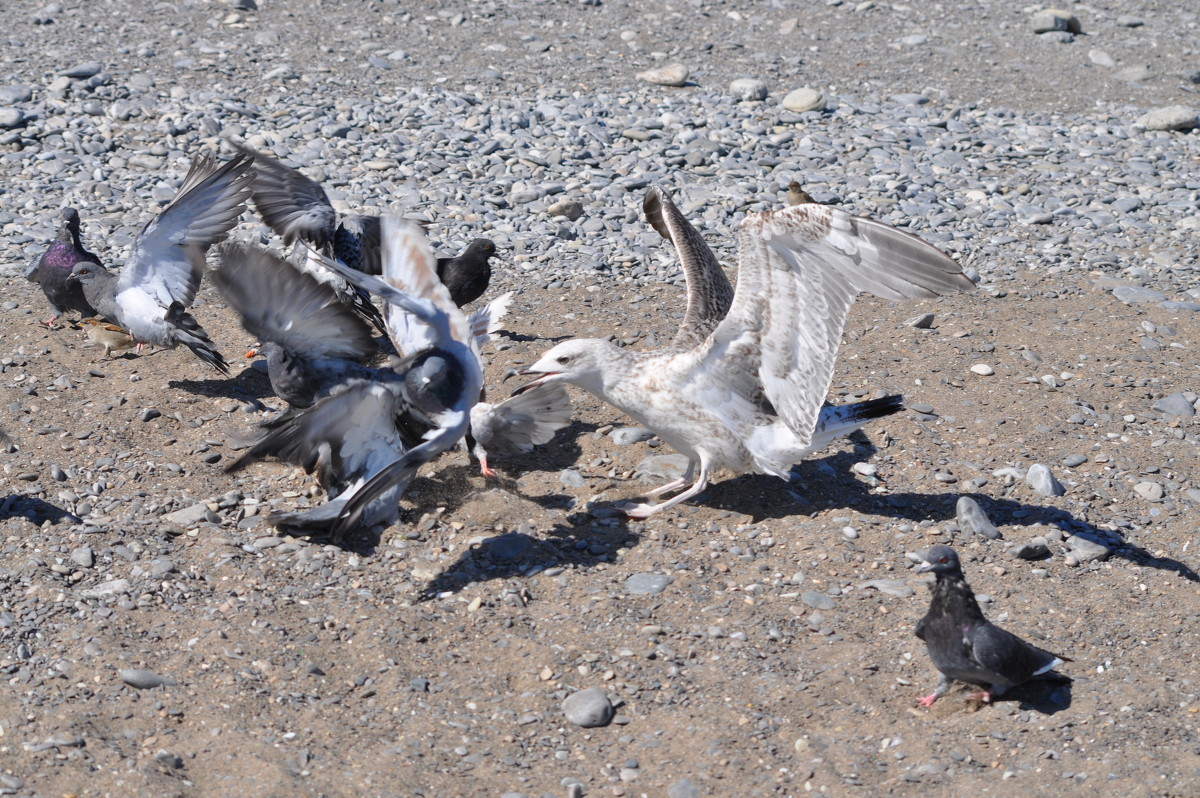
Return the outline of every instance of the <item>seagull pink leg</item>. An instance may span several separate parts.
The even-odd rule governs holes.
[[[479,458],[480,462],[480,472],[483,477],[494,478],[498,475],[494,470],[489,467],[486,456],[482,456]]]
[[[682,487],[687,484],[692,478],[694,471],[695,461],[689,460],[687,468],[681,478],[672,481],[650,491],[645,494],[649,497],[657,497]]]
[[[708,469],[702,462],[699,475],[696,480],[688,489],[666,501],[658,504],[634,503],[627,503],[617,507],[631,518],[645,518],[670,508],[702,492],[707,486]]]

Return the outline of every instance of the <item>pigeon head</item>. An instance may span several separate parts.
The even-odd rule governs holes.
[[[518,395],[539,385],[555,382],[570,382],[594,393],[602,394],[604,389],[604,372],[612,344],[599,339],[571,339],[555,346],[540,359],[521,373],[543,375],[516,389],[513,395]]]
[[[100,274],[107,271],[100,265],[86,261],[80,261],[74,265],[68,278],[68,281],[78,282],[85,285],[94,281],[100,277]]]
[[[68,206],[62,209],[59,214],[62,221],[60,229],[61,231],[74,237],[78,236],[80,232],[80,218],[77,210],[73,207]]]
[[[918,555],[921,560],[916,570],[920,573],[932,572],[936,575],[962,575],[962,568],[957,554],[951,547],[943,545],[935,545]]]
[[[406,386],[414,402],[429,413],[450,408],[458,402],[463,389],[463,371],[457,360],[452,355],[433,350],[415,359],[404,377]],[[435,407],[429,400],[431,396],[441,407]]]
[[[494,243],[490,240],[481,238],[473,241],[462,254],[478,256],[486,259],[495,254],[496,248]]]

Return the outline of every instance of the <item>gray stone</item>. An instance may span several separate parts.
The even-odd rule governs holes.
[[[586,481],[582,474],[577,470],[573,469],[564,469],[560,474],[559,479],[560,483],[566,487],[585,487]]]
[[[667,787],[667,798],[700,798],[701,794],[699,788],[692,783],[689,779],[685,778]]]
[[[905,321],[903,325],[919,329],[928,329],[932,327],[935,317],[935,313],[925,313],[918,316],[913,317]]]
[[[60,72],[59,74],[68,78],[81,79],[89,78],[99,74],[103,69],[103,65],[94,61],[81,63]]]
[[[1043,496],[1061,496],[1065,494],[1065,488],[1055,477],[1049,467],[1039,463],[1031,466],[1026,475],[1026,481],[1037,493]]]
[[[1162,500],[1165,494],[1163,486],[1159,483],[1151,481],[1143,481],[1134,485],[1134,492],[1147,501],[1153,502],[1157,502]]]
[[[836,605],[835,599],[823,593],[816,591],[805,591],[800,597],[803,603],[808,606],[818,610],[832,610]]]
[[[569,722],[577,726],[588,728],[607,726],[612,720],[615,714],[615,710],[608,698],[606,692],[600,688],[588,688],[577,692],[569,696],[563,701],[562,708],[564,715]]]
[[[690,71],[683,65],[679,63],[674,63],[666,66],[637,73],[636,77],[640,80],[663,86],[679,87],[685,85]]]
[[[151,689],[161,686],[174,686],[178,684],[176,680],[160,675],[148,670],[140,669],[120,669],[118,673],[119,678],[127,684],[136,689]]]
[[[1133,65],[1112,72],[1113,77],[1119,80],[1135,83],[1144,81],[1150,79],[1153,75],[1152,71],[1147,67],[1143,65]]]
[[[1137,123],[1148,130],[1172,130],[1183,131],[1190,130],[1200,125],[1200,115],[1195,108],[1182,105],[1172,105],[1151,110],[1138,118]]]
[[[1076,467],[1085,463],[1088,461],[1088,456],[1077,454],[1075,455],[1071,455],[1064,459],[1063,464],[1067,467]]]
[[[768,87],[763,81],[753,78],[740,78],[732,81],[729,88],[730,94],[739,101],[761,101],[766,99],[768,95]]]
[[[6,106],[29,101],[32,97],[32,90],[27,86],[16,84],[0,87],[0,105]]]
[[[25,115],[20,109],[12,108],[0,108],[0,129],[12,129],[23,126],[25,122]]]
[[[655,435],[651,430],[639,427],[623,427],[612,430],[609,437],[617,445],[628,445],[652,439]]]
[[[95,560],[93,550],[89,547],[84,546],[73,550],[70,555],[70,559],[78,565],[84,568],[89,568],[93,567]]]
[[[1194,404],[1181,392],[1176,392],[1160,399],[1152,405],[1153,409],[1170,416],[1194,416],[1196,412]]]
[[[547,210],[550,216],[555,217],[564,217],[572,221],[578,220],[584,214],[584,207],[581,202],[573,200],[561,200],[550,205]]]
[[[674,581],[673,577],[664,574],[646,573],[633,574],[625,580],[624,587],[627,593],[634,595],[652,595],[661,593]]]
[[[644,481],[655,482],[668,481],[681,478],[687,468],[689,460],[686,455],[678,454],[671,454],[667,455],[658,455],[645,458],[636,468],[634,473],[634,477]]]
[[[826,101],[824,96],[820,91],[806,87],[802,87],[789,92],[782,101],[782,106],[788,110],[799,113],[817,110],[823,110],[826,106]]]
[[[122,578],[120,579],[110,580],[80,591],[80,595],[85,598],[98,598],[116,594],[129,592],[131,588],[131,584],[128,579]]]
[[[1012,554],[1015,558],[1027,560],[1035,560],[1048,556],[1050,552],[1047,540],[1043,537],[1036,537],[1030,541],[1014,547],[1010,550]]]
[[[1111,555],[1111,550],[1107,545],[1090,535],[1077,534],[1069,537],[1065,540],[1069,555],[1073,557],[1080,563],[1096,560],[1104,560]]]
[[[978,535],[991,539],[999,539],[1002,535],[984,511],[975,500],[967,496],[961,496],[957,502],[956,507],[956,522],[958,526],[964,533]]]
[[[200,502],[180,510],[162,516],[163,520],[170,524],[185,527],[193,526],[205,519],[209,509],[207,503]]]
[[[880,579],[865,581],[858,586],[862,589],[873,588],[885,594],[901,598],[912,596],[914,593],[913,589],[906,583],[900,580]]]
[[[1033,14],[1030,22],[1034,33],[1043,33],[1057,31],[1067,32],[1076,34],[1083,32],[1078,19],[1068,11],[1061,9],[1041,9]]]
[[[1119,285],[1112,289],[1113,296],[1122,302],[1129,305],[1155,303],[1166,299],[1166,295],[1159,291],[1152,289],[1134,285]]]
[[[1098,48],[1092,48],[1088,54],[1089,60],[1098,66],[1108,68],[1112,68],[1116,66],[1116,61],[1106,52]]]

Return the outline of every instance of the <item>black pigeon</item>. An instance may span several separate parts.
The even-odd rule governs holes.
[[[1008,688],[1042,675],[1069,660],[1032,645],[988,621],[980,609],[973,592],[965,580],[958,556],[951,547],[937,544],[921,554],[917,572],[934,572],[935,578],[930,609],[916,626],[915,635],[925,641],[929,655],[940,675],[934,692],[921,698],[919,704],[928,707],[947,692],[952,679],[986,687],[983,691],[971,696],[987,701],[1004,693]]]
[[[338,299],[333,288],[300,271],[289,263],[263,250],[243,244],[225,243],[220,250],[221,265],[211,275],[214,284],[242,318],[242,326],[260,342],[259,351],[266,356],[269,377],[276,394],[294,408],[310,407],[317,399],[353,378],[370,378],[377,372],[361,364],[378,351],[370,327]]]
[[[68,279],[81,285],[86,297],[98,314],[126,329],[138,343],[173,348],[182,343],[203,361],[228,375],[228,366],[203,328],[187,310],[193,302],[206,267],[205,255],[209,247],[223,240],[244,211],[252,176],[249,159],[241,155],[223,164],[208,156],[196,156],[175,200],[140,231],[119,277],[95,262],[76,263]]]
[[[62,210],[60,216],[62,220],[56,239],[26,270],[25,275],[30,281],[38,282],[50,303],[54,315],[41,323],[49,327],[67,310],[78,311],[83,319],[95,316],[97,311],[88,301],[81,286],[68,280],[74,265],[81,261],[100,262],[98,257],[84,248],[80,239],[80,218],[76,208],[68,207]]]
[[[495,253],[495,245],[490,239],[475,239],[458,257],[438,258],[436,267],[437,277],[449,290],[451,299],[457,307],[461,307],[479,298],[486,290],[490,282],[491,270],[489,260]]]
[[[339,217],[322,186],[298,171],[269,156],[245,147],[239,147],[241,152],[255,161],[256,173],[253,190],[253,203],[266,224],[289,246],[301,240],[321,255],[334,259],[357,271],[375,275],[380,274],[380,218],[373,215],[351,215]],[[333,287],[342,301],[386,334],[386,328],[380,313],[364,292],[357,290],[343,278],[323,265],[318,257],[306,257],[299,268],[316,279]]]

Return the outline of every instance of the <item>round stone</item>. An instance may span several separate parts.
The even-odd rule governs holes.
[[[604,690],[600,688],[588,688],[575,693],[567,697],[564,701],[562,707],[566,719],[572,724],[586,728],[599,727],[607,725],[615,715],[615,711]]]
[[[763,81],[753,78],[740,78],[732,81],[729,88],[730,94],[739,101],[761,101],[766,99],[768,95],[768,87]]]
[[[789,92],[784,98],[782,102],[783,107],[791,111],[800,113],[817,110],[823,110],[826,106],[826,100],[820,91],[806,87],[802,87]]]
[[[974,364],[970,369],[972,373],[982,376],[990,376],[995,374],[994,369],[990,366],[986,364]]]

